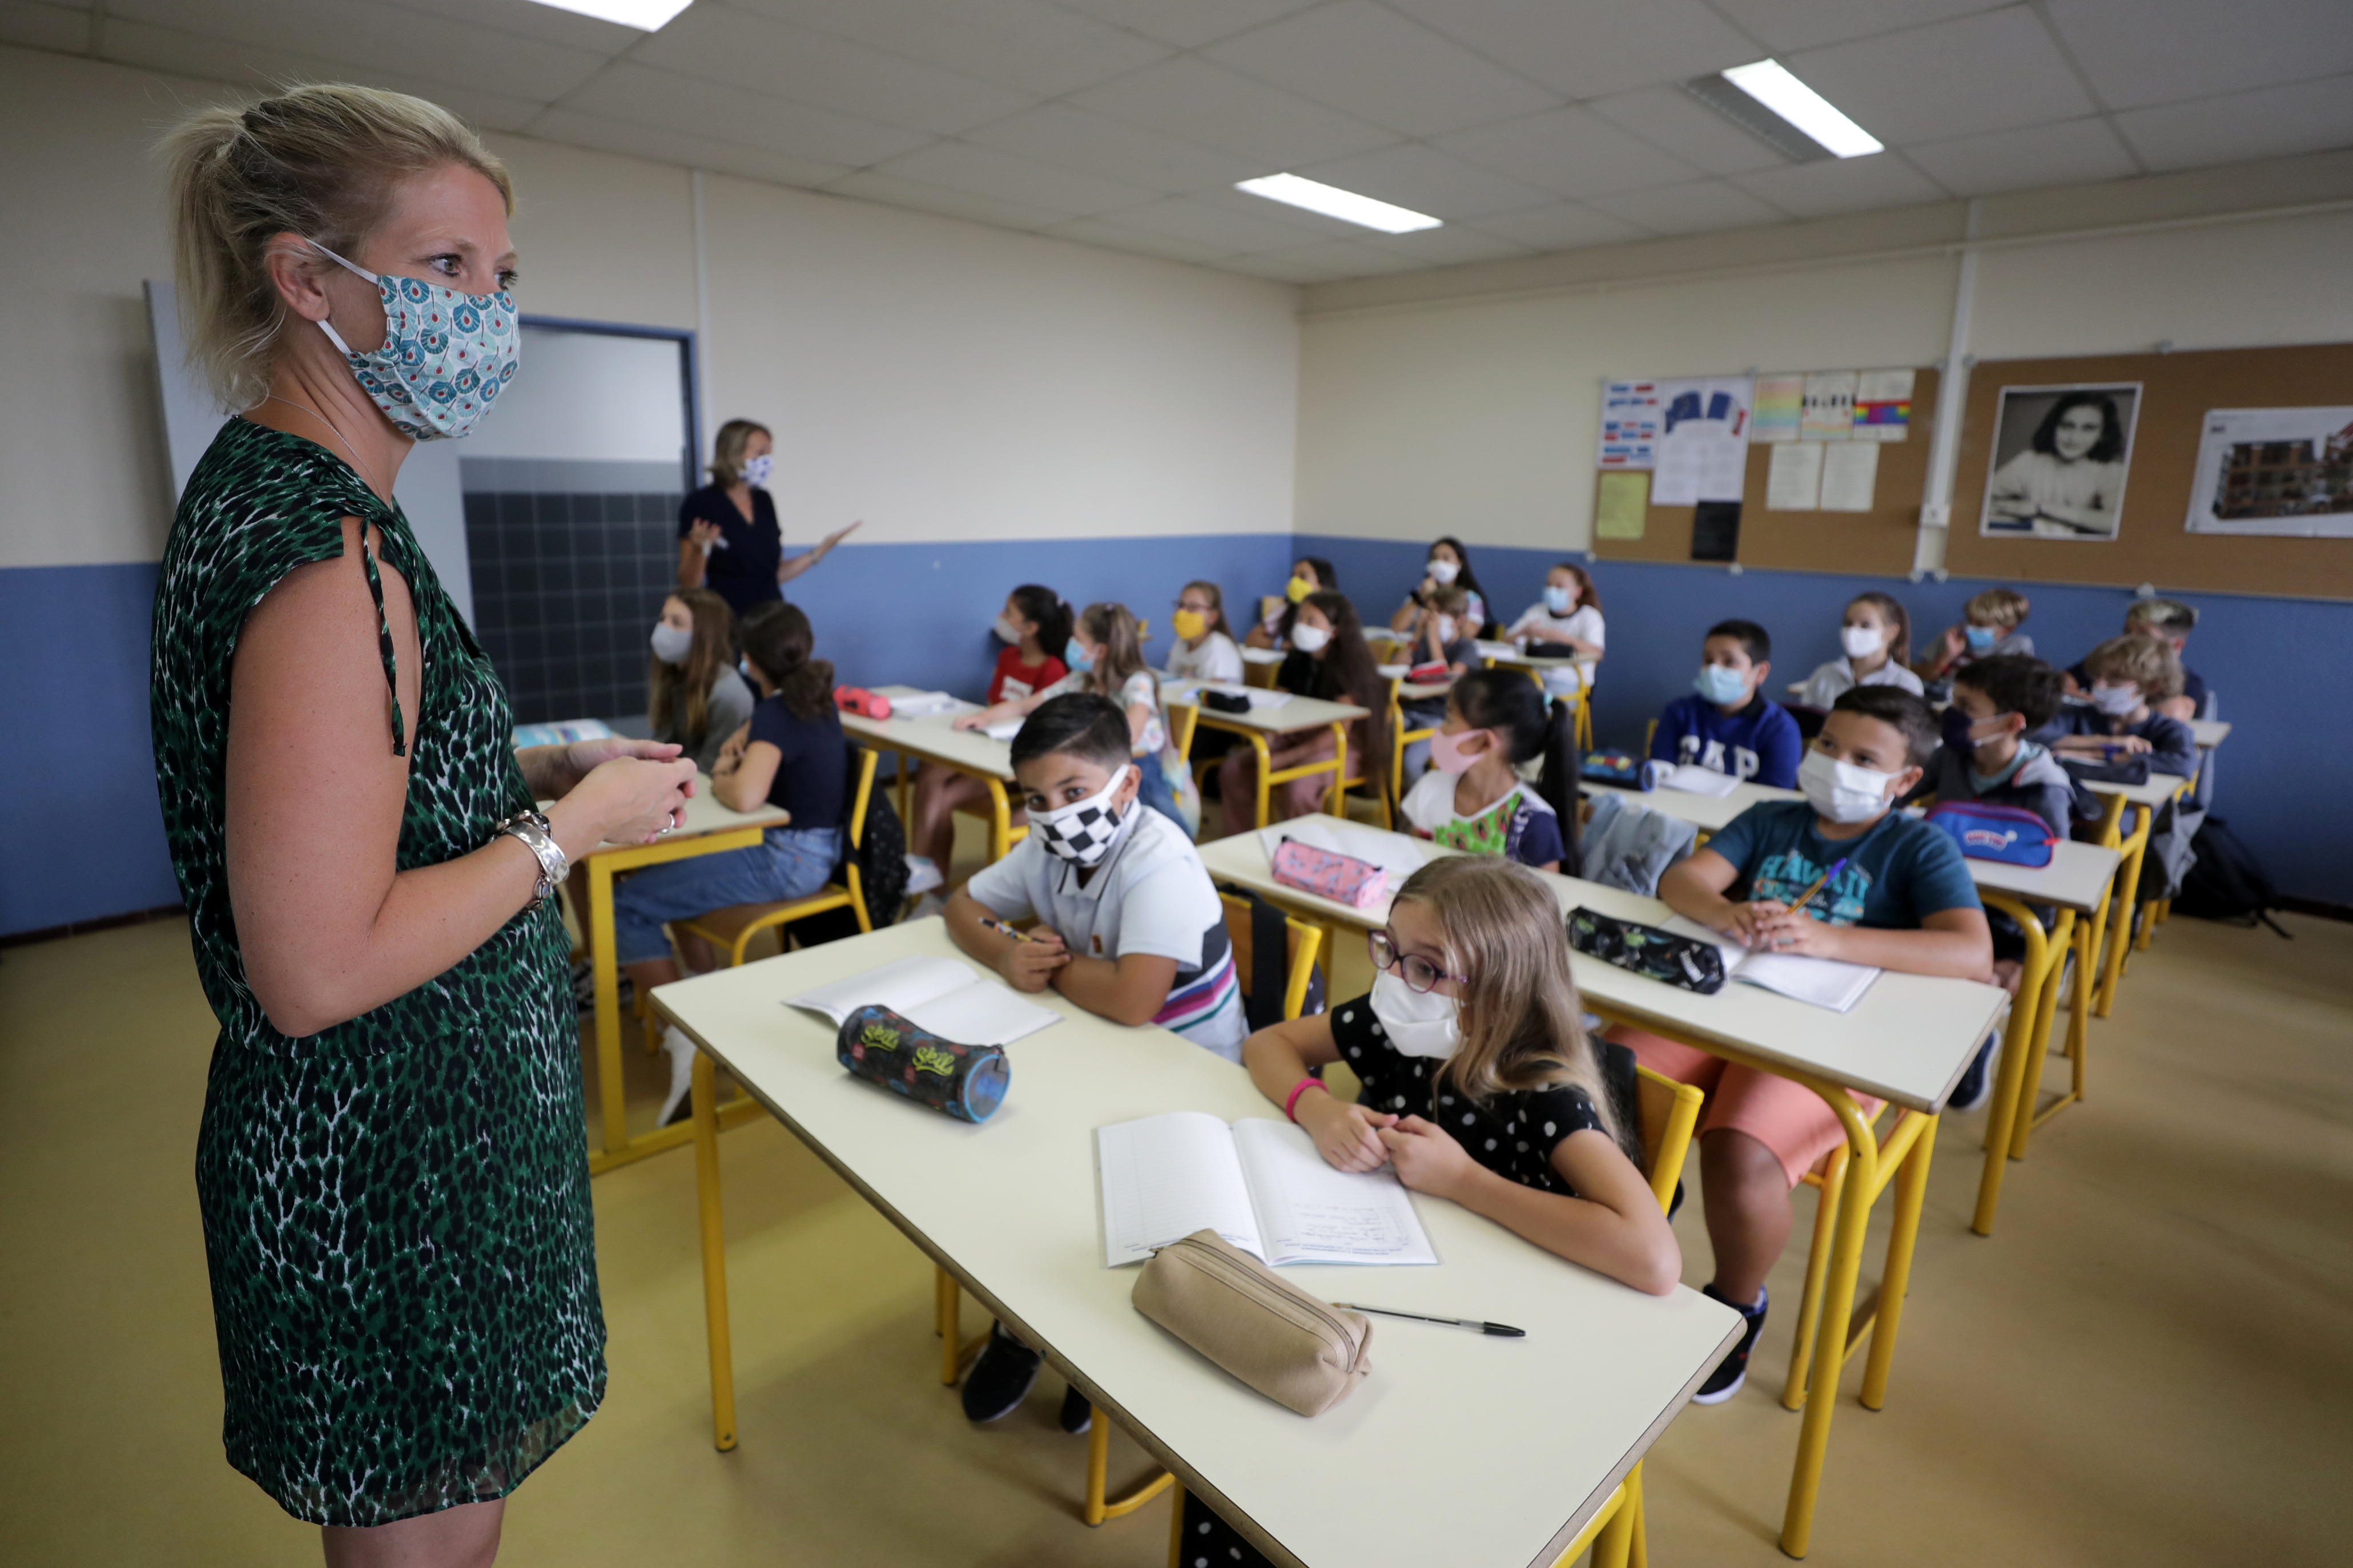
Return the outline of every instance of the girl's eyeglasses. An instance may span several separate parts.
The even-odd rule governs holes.
[[[1422,955],[1401,952],[1392,932],[1383,928],[1367,932],[1367,949],[1370,961],[1377,972],[1397,971],[1408,988],[1418,994],[1429,994],[1440,980],[1451,980],[1462,984],[1470,984],[1468,975],[1448,973]]]

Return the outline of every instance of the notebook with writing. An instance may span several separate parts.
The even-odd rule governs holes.
[[[785,1005],[818,1012],[830,1017],[837,1027],[859,1006],[884,1005],[924,1029],[963,1046],[1004,1046],[1060,1021],[1060,1015],[1023,996],[992,976],[984,975],[957,959],[925,955],[900,960],[829,984],[786,1000]]]
[[[1662,929],[1715,944],[1721,953],[1727,977],[1842,1014],[1851,1011],[1883,972],[1878,968],[1807,955],[1778,953],[1749,949],[1694,921],[1676,914],[1663,922]]]

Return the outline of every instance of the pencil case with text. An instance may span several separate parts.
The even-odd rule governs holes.
[[[1715,945],[1642,923],[1625,921],[1580,906],[1567,916],[1568,941],[1575,951],[1635,973],[1701,994],[1714,994],[1724,987],[1726,976],[1722,955]]]
[[[998,1046],[969,1046],[945,1039],[880,1005],[868,1005],[850,1012],[838,1032],[838,1059],[850,1073],[868,1079],[934,1110],[975,1123],[985,1121],[1000,1106],[1009,1083],[1009,1062]]]

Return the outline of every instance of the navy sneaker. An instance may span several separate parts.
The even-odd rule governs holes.
[[[1744,1307],[1725,1299],[1712,1283],[1704,1288],[1703,1294],[1740,1310],[1746,1321],[1741,1338],[1693,1397],[1694,1404],[1713,1405],[1724,1402],[1738,1393],[1745,1384],[1748,1361],[1767,1316],[1769,1305],[1768,1293],[1760,1289],[1758,1300],[1753,1307]]]
[[[1024,1401],[1039,1374],[1042,1360],[1040,1353],[1024,1345],[999,1322],[993,1324],[990,1338],[968,1374],[962,1392],[963,1411],[973,1423],[993,1422],[1009,1414]]]
[[[1066,1434],[1076,1436],[1088,1432],[1092,1425],[1093,1410],[1091,1402],[1074,1385],[1067,1388],[1059,1420],[1060,1427]]]
[[[1999,1061],[2002,1042],[2002,1032],[1997,1031],[1989,1039],[1962,1075],[1947,1104],[1946,1110],[1965,1112],[1978,1110],[1989,1100],[1994,1082],[1994,1069]]]

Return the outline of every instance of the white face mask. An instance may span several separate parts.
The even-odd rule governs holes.
[[[1438,559],[1431,559],[1426,563],[1426,574],[1432,581],[1440,585],[1451,584],[1457,578],[1461,568],[1453,562]]]
[[[2121,685],[2098,683],[2094,686],[2090,694],[2094,704],[2105,715],[2120,718],[2130,714],[2140,705],[2141,694],[2137,685],[2128,683]]]
[[[1436,618],[1437,640],[1441,647],[1451,644],[1456,640],[1459,627],[1454,616],[1441,615]]]
[[[1030,812],[1029,819],[1047,853],[1083,868],[1099,864],[1109,853],[1133,812],[1120,812],[1112,802],[1127,777],[1129,767],[1123,764],[1099,793],[1050,813]]]
[[[1841,632],[1841,643],[1845,653],[1851,658],[1864,658],[1880,651],[1885,637],[1880,628],[1869,626],[1845,626]]]
[[[1000,640],[1009,645],[1018,646],[1022,640],[1020,630],[1007,616],[1000,614],[992,626],[993,634]]]
[[[681,628],[666,623],[659,623],[653,629],[650,637],[650,646],[655,658],[670,665],[683,666],[692,647],[693,634],[691,628]]]
[[[1816,750],[1808,751],[1797,775],[1799,788],[1817,815],[1840,825],[1852,825],[1870,820],[1887,809],[1889,789],[1895,776],[1851,764]]]
[[[1451,1056],[1460,1044],[1458,999],[1435,993],[1416,993],[1393,973],[1382,972],[1376,977],[1369,1003],[1389,1043],[1405,1056],[1441,1059]]]
[[[1297,623],[1289,636],[1293,646],[1299,651],[1312,656],[1322,650],[1329,644],[1332,634],[1326,629]]]
[[[773,471],[773,454],[765,454],[748,459],[741,466],[741,476],[744,481],[754,487],[765,486]]]

